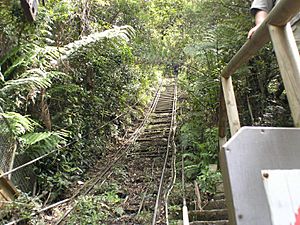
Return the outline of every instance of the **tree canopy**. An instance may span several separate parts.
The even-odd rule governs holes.
[[[209,164],[218,162],[217,129],[220,83],[220,73],[228,61],[246,41],[247,32],[254,23],[249,12],[251,0],[144,0],[48,0],[44,5],[40,4],[36,21],[30,22],[26,20],[19,0],[0,1],[0,97],[1,117],[0,121],[1,135],[9,138],[7,140],[19,157],[28,157],[32,159],[57,149],[55,153],[37,163],[33,169],[38,176],[39,190],[51,193],[52,200],[58,198],[69,185],[83,175],[93,162],[105,153],[109,140],[113,140],[125,133],[125,126],[137,118],[137,112],[147,104],[159,77],[178,75],[182,93],[180,97],[182,110],[179,139],[181,147],[186,150],[188,159],[187,166],[190,170],[190,178],[203,182]],[[286,95],[271,45],[268,45],[256,56],[239,70],[234,81],[238,106],[242,125],[292,126]]]

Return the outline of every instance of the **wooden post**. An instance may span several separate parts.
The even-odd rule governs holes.
[[[3,177],[1,178],[0,179],[0,201],[11,201],[18,195],[18,191],[17,190],[11,182],[4,177]],[[4,171],[0,170],[0,174],[4,173],[2,172]],[[0,202],[0,207],[1,209],[2,205]]]
[[[200,192],[199,187],[196,180],[194,180],[195,193],[196,197],[196,204],[198,207],[201,212],[203,210],[202,207],[201,195]]]
[[[227,140],[226,136],[226,132],[227,116],[226,105],[223,92],[222,85],[221,83],[220,88],[220,97],[219,114],[219,131],[218,129],[219,137],[219,147],[220,151],[222,147],[226,142]]]
[[[270,34],[273,44],[277,58],[280,70],[285,88],[287,95],[295,126],[300,127],[300,74],[300,58],[298,50],[292,31],[290,24],[288,23],[286,26],[280,27],[269,25]]]
[[[240,122],[237,107],[236,101],[233,88],[232,81],[231,77],[227,78],[221,77],[222,84],[224,97],[226,105],[227,112],[229,125],[230,127],[231,135],[233,136],[240,128]]]

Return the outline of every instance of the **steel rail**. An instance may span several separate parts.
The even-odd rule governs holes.
[[[172,157],[172,175],[171,180],[167,189],[164,194],[165,208],[165,210],[166,224],[169,225],[168,208],[168,199],[171,192],[175,184],[176,180],[176,157],[177,151],[176,147],[175,138],[177,126],[177,122],[176,118],[177,114],[177,101],[178,97],[177,92],[177,78],[175,78],[174,98],[173,110],[174,112],[174,119],[172,127],[172,138],[171,136],[172,144],[172,150],[173,148]]]
[[[182,158],[181,163],[182,169],[181,167],[182,178],[181,176],[182,182],[182,195],[183,205],[182,209],[183,217],[183,225],[189,225],[188,208],[187,209],[186,198],[185,182],[185,178],[184,163],[184,152],[182,148]]]
[[[85,134],[87,135],[83,135],[81,139],[77,139],[63,146],[59,147],[32,160],[17,167],[13,169],[1,174],[0,177],[1,178],[11,174],[23,168],[33,164],[36,162],[41,160],[58,151],[66,148],[76,143],[83,138],[87,137],[90,134]],[[91,131],[91,132],[95,132],[107,126],[114,121],[123,116],[127,114],[128,114],[128,112],[124,112],[115,118],[109,121],[103,125]],[[133,106],[137,105],[139,102],[138,100]],[[157,91],[155,95],[155,96],[157,95]],[[161,84],[158,86],[161,87]],[[153,103],[154,102],[150,103],[153,104]],[[1,110],[0,112],[1,114]],[[152,105],[151,106],[152,108]]]
[[[155,108],[161,93],[162,81],[156,91],[155,96],[143,120],[135,131],[132,135],[115,154],[117,156],[113,160],[113,162],[108,163],[104,170],[97,173],[95,177],[88,181],[73,195],[69,198],[67,198],[51,205],[49,205],[41,209],[37,212],[32,213],[31,216],[35,216],[41,213],[65,203],[74,201],[86,187],[88,189],[82,194],[84,195],[88,194],[94,187],[97,184],[102,180],[102,185],[105,181],[113,172],[109,173],[110,171],[120,159],[126,155],[131,148],[131,146],[137,139],[148,121],[151,114]],[[75,203],[59,220],[56,224],[60,224],[73,210],[76,207],[77,203]],[[6,225],[12,225],[25,220],[25,219],[21,218],[5,224]],[[118,116],[118,117],[110,121],[101,127],[94,130],[95,131],[102,128],[118,118],[128,113],[128,112]],[[63,146],[62,148],[66,147],[76,142],[77,140],[71,143],[70,142],[67,146]],[[47,155],[52,153],[50,151]],[[38,161],[36,158],[34,162]],[[89,186],[90,182],[93,184]],[[53,150],[57,152],[57,149]],[[14,168],[17,169],[19,168]]]
[[[102,185],[105,181],[113,172],[111,172],[111,171],[115,165],[116,166],[118,161],[127,155],[127,154],[130,150],[133,143],[137,140],[148,121],[151,114],[154,110],[157,104],[161,91],[162,83],[161,83],[157,91],[154,99],[145,117],[139,126],[135,131],[130,138],[126,143],[129,144],[125,149],[121,148],[115,153],[116,157],[114,158],[112,162],[108,163],[104,170],[97,174],[95,178],[88,182],[88,184],[92,182],[92,183],[83,194],[83,195],[87,195],[88,194],[92,191],[96,184],[98,184],[102,179]],[[73,206],[54,224],[57,225],[61,224],[74,209],[78,203],[79,202],[75,202]],[[76,193],[71,197],[71,200],[73,200],[79,196],[81,191],[88,186],[86,185],[83,187]]]
[[[160,198],[162,191],[165,174],[169,156],[171,141],[173,127],[175,114],[174,110],[175,98],[176,97],[174,93],[173,102],[172,113],[172,117],[169,132],[168,141],[167,145],[167,149],[166,153],[163,167],[160,180],[159,186],[158,190],[157,195],[152,221],[152,225],[155,225],[157,221],[158,214],[160,210],[159,209],[161,203],[160,202]],[[177,87],[175,82],[174,88],[174,92]]]
[[[56,152],[72,145],[78,142],[80,139],[75,140],[63,146],[57,148],[45,154],[19,166],[0,175],[0,178],[4,177],[13,173],[36,162],[41,160],[41,159],[45,158],[50,155],[51,155]],[[91,131],[93,132],[97,131],[105,127],[114,121],[123,116],[127,114],[129,112],[127,112],[118,116],[112,120],[109,121],[103,125],[98,128],[97,128]],[[87,134],[83,136],[82,137],[81,139],[87,137],[89,135]]]

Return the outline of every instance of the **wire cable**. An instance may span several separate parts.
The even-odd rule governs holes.
[[[85,195],[89,194],[96,184],[97,184],[103,179],[102,182],[103,184],[105,181],[113,172],[109,172],[111,170],[116,163],[128,153],[131,147],[131,144],[135,142],[148,121],[151,114],[154,110],[156,107],[160,94],[162,83],[161,83],[157,91],[154,99],[145,117],[139,126],[132,135],[131,138],[125,143],[130,143],[128,144],[130,145],[125,148],[121,148],[117,151],[116,155],[117,157],[111,162],[107,165],[105,170],[101,172],[101,174],[94,179],[90,180],[88,184],[92,182],[93,181],[94,181],[90,187],[82,194]],[[55,225],[59,225],[60,223],[64,221],[64,220],[74,209],[78,203],[79,202],[75,202],[75,203],[55,224]],[[87,185],[87,184],[86,184],[71,197],[71,200],[74,200]],[[108,173],[108,172],[110,173],[104,179],[102,178]]]
[[[41,156],[26,163],[22,164],[22,165],[15,168],[0,175],[0,178],[4,177],[17,171],[34,163],[54,153],[71,145],[76,143],[81,139],[77,139],[63,146],[57,148]],[[110,124],[112,122],[116,120],[122,116],[128,113],[129,112],[127,112],[118,116],[112,120],[109,121],[105,124],[100,127],[93,130],[91,131],[94,132],[103,128]],[[89,135],[87,134],[82,137],[83,139]]]
[[[73,201],[75,198],[79,196],[81,191],[86,188],[89,184],[93,182],[93,183],[83,194],[83,195],[87,195],[93,188],[96,184],[98,184],[103,177],[103,176],[108,175],[106,177],[102,182],[103,184],[107,178],[113,173],[111,172],[107,175],[107,174],[114,164],[127,154],[128,150],[130,146],[131,145],[127,146],[125,151],[123,147],[118,150],[116,154],[118,157],[115,158],[112,163],[109,164],[103,172],[102,170],[100,174],[99,172],[96,177],[90,180],[83,186],[72,196],[71,197],[58,202],[51,205],[43,208],[37,212],[31,214],[31,216],[34,216],[39,214],[50,209],[65,203]],[[154,100],[151,103],[151,105],[143,121],[142,122],[135,131],[130,138],[130,139],[125,142],[124,145],[129,144],[127,143],[131,144],[135,142],[150,116],[152,112],[155,108],[157,104],[159,98],[162,85],[162,83],[161,83],[156,91]],[[72,211],[76,206],[77,204],[76,202],[59,220],[56,224],[60,224]],[[24,220],[24,219],[21,218],[13,221],[6,224],[4,225],[13,225]],[[120,115],[99,128],[94,130],[95,131],[102,128],[111,122],[117,119],[128,112],[127,112]],[[79,140],[77,140],[63,147],[66,147],[74,143]],[[51,152],[47,153],[51,155]],[[53,150],[53,152],[58,150],[56,149],[57,150]],[[37,161],[38,158],[34,160]]]

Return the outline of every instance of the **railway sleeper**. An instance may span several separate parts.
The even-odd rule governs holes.
[[[168,138],[158,138],[154,139],[148,138],[140,138],[135,141],[138,143],[142,143],[140,142],[144,143],[149,144],[147,143],[152,144],[158,144],[156,143],[162,144],[166,144],[164,143],[168,142]]]
[[[157,133],[156,133],[145,134],[141,135],[142,140],[144,138],[155,139],[168,138],[168,133],[164,132],[161,132],[161,131]]]
[[[167,130],[171,129],[170,128],[170,126],[168,126],[165,124],[156,124],[152,125],[150,124],[146,127],[150,130],[155,130],[163,128]]]
[[[169,107],[173,105],[173,101],[169,100],[165,100],[163,101],[159,101],[157,105],[157,107],[163,107],[161,106]]]
[[[158,146],[154,147],[156,146],[152,147],[153,146],[148,147],[150,146],[144,147],[146,146],[141,146],[138,151],[134,151],[137,152],[141,152],[145,153],[146,152],[151,152],[149,151],[154,152],[158,152],[156,153],[165,152],[166,150],[166,146],[161,146],[163,147]]]
[[[128,157],[149,157],[153,158],[162,157],[162,155],[163,155],[167,152],[149,152],[151,153],[143,152],[139,152],[132,154],[128,155]]]
[[[189,217],[190,221],[211,221],[224,220],[228,220],[228,213],[227,209],[216,209],[212,210],[194,210],[189,212]]]
[[[158,102],[157,107],[156,105],[156,109],[161,107],[165,107],[172,108],[173,104],[173,102],[169,101],[165,101],[167,102]]]
[[[156,106],[154,113],[156,113],[158,111],[164,111],[171,110],[172,112],[172,106],[158,106],[157,108]]]
[[[174,95],[170,93],[163,93],[161,94],[159,99],[165,98],[166,99],[173,99]]]
[[[171,116],[172,115],[168,113],[164,114],[157,114],[153,113],[151,116],[152,119],[167,118],[165,117],[170,118]]]
[[[139,142],[146,141],[157,141],[164,140],[168,138],[168,136],[164,135],[150,135],[146,137],[144,137],[144,136],[136,140]]]
[[[172,110],[168,109],[163,109],[165,110],[155,110],[154,113],[159,114],[169,113],[172,114]]]
[[[169,127],[168,129],[152,130],[145,130],[143,134],[140,136],[144,137],[156,135],[161,135],[168,136],[169,132]]]
[[[148,124],[151,126],[152,125],[166,125],[164,126],[169,127],[170,126],[170,122],[168,121],[158,121],[156,122],[152,121]]]
[[[219,200],[213,200],[209,201],[207,205],[203,208],[207,210],[218,209],[226,209],[226,201],[223,199]]]
[[[206,221],[227,221],[228,219],[228,213],[227,209],[214,209],[212,210],[193,210],[189,211],[189,220],[190,222],[194,222],[199,221],[197,222]],[[177,220],[182,218],[182,212],[180,211],[176,211],[178,212],[173,212],[170,217],[173,219]]]

